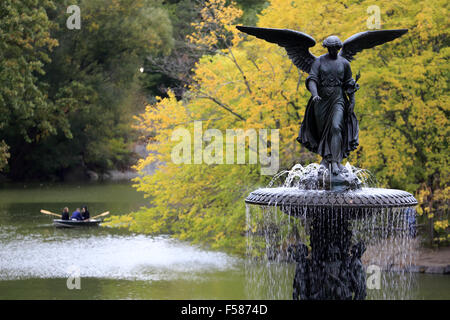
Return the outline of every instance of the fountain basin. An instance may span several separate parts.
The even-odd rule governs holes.
[[[251,192],[245,200],[246,203],[264,206],[294,207],[321,207],[364,208],[380,208],[403,207],[409,207],[419,204],[412,194],[402,190],[378,188],[363,188],[356,190],[344,192],[339,192],[324,190],[307,190],[294,187],[279,187],[277,188],[261,188]]]
[[[411,193],[401,190],[370,187],[373,180],[371,174],[365,170],[353,167],[347,164],[345,172],[340,175],[329,176],[328,171],[318,164],[311,164],[305,167],[297,164],[291,170],[283,171],[276,175],[267,188],[260,188],[250,193],[245,200],[248,207],[249,234],[256,236],[255,249],[249,250],[250,254],[265,242],[264,251],[259,254],[272,258],[284,254],[295,261],[296,267],[293,284],[293,300],[352,299],[357,300],[366,299],[366,270],[361,260],[367,245],[372,245],[377,242],[377,236],[381,239],[390,239],[396,247],[409,242],[415,235],[415,211],[413,207],[419,203]],[[297,217],[289,238],[279,239],[288,232],[290,221],[283,221],[284,214],[278,215],[278,210],[290,217]],[[283,174],[288,175],[281,187],[270,187]],[[260,207],[253,221],[251,214],[251,207]],[[286,247],[287,252],[283,254],[283,243],[289,243]]]

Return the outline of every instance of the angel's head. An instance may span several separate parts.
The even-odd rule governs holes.
[[[334,35],[327,37],[323,42],[323,47],[327,48],[330,56],[334,58],[336,58],[338,53],[340,49],[343,45],[340,39],[336,36],[332,36]]]

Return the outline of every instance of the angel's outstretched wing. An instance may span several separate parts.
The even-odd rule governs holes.
[[[256,37],[278,45],[286,49],[288,56],[299,69],[305,72],[309,73],[312,65],[316,58],[314,55],[309,52],[309,48],[314,46],[316,42],[312,37],[301,32],[288,29],[282,29],[264,28],[241,26],[237,26],[237,29],[245,33],[252,35]]]
[[[398,29],[394,30],[377,30],[361,32],[353,35],[343,42],[343,47],[339,54],[348,60],[348,61],[352,61],[357,53],[360,52],[364,49],[368,49],[385,43],[393,40],[401,36],[406,33],[409,29]]]

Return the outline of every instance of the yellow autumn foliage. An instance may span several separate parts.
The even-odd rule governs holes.
[[[142,132],[153,137],[148,145],[149,155],[136,166],[144,175],[136,180],[137,189],[151,198],[151,205],[127,216],[130,228],[135,231],[150,233],[169,233],[181,239],[210,244],[214,248],[226,248],[242,253],[245,246],[245,213],[243,199],[254,188],[266,185],[270,177],[260,175],[260,165],[236,165],[174,164],[171,159],[171,150],[178,142],[170,140],[175,129],[182,127],[192,132],[194,120],[202,120],[203,130],[214,128],[224,133],[226,129],[280,129],[280,169],[292,167],[296,163],[306,164],[320,159],[295,142],[309,96],[304,84],[305,74],[300,73],[287,57],[285,50],[273,44],[236,33],[234,22],[242,13],[232,6],[226,6],[225,0],[209,0],[207,6],[209,14],[203,11],[204,20],[195,26],[196,33],[189,39],[194,43],[210,48],[215,54],[204,56],[195,67],[194,83],[180,102],[171,94],[148,108],[138,119]],[[393,42],[359,53],[352,63],[353,73],[361,72],[360,89],[356,94],[355,111],[360,122],[360,146],[348,159],[352,165],[368,169],[375,175],[381,186],[404,189],[414,193],[422,204],[417,211],[441,217],[435,228],[447,228],[449,181],[448,116],[449,112],[448,79],[450,73],[448,39],[448,1],[381,0],[376,3],[381,10],[381,29],[408,28],[410,32]],[[307,1],[270,0],[270,4],[259,16],[258,26],[295,29],[312,35],[318,43],[311,51],[317,56],[326,52],[320,44],[326,36],[334,34],[344,40],[353,34],[367,29],[368,8],[374,2],[365,0],[345,0],[338,2],[329,0]],[[154,175],[145,175],[145,166],[156,161],[160,167]],[[112,217],[111,224],[119,222],[122,218]]]

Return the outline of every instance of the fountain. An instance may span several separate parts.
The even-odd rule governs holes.
[[[406,33],[407,29],[367,31],[353,35],[343,43],[335,36],[326,37],[322,45],[328,49],[328,53],[317,58],[308,51],[316,42],[310,35],[287,29],[275,29],[237,26],[240,31],[279,45],[285,48],[289,57],[299,69],[310,74],[306,80],[306,85],[311,94],[297,141],[309,150],[322,156],[322,163],[305,166],[298,165],[277,175],[273,181],[287,173],[287,178],[282,186],[262,188],[251,192],[245,200],[247,204],[263,208],[262,217],[272,210],[272,218],[281,219],[277,214],[278,210],[291,219],[296,219],[305,236],[289,241],[283,235],[281,224],[263,218],[259,226],[247,218],[249,234],[260,234],[267,259],[277,260],[283,252],[297,263],[293,283],[293,298],[302,300],[333,299],[366,299],[366,272],[361,258],[369,245],[374,245],[364,234],[374,235],[380,232],[379,239],[387,239],[404,244],[403,240],[408,238],[408,228],[406,215],[417,203],[416,199],[406,191],[371,187],[367,172],[341,163],[358,145],[358,122],[354,112],[355,102],[354,94],[359,88],[358,84],[359,74],[353,80],[350,65],[356,53],[392,40]],[[283,225],[290,225],[290,220]]]
[[[356,233],[381,231],[385,236],[375,238],[388,238],[390,229],[397,232],[396,237],[407,240],[409,236],[405,210],[416,205],[417,201],[410,193],[399,190],[367,187],[370,183],[366,172],[361,170],[356,173],[352,170],[347,173],[358,187],[344,191],[338,186],[337,191],[332,187],[328,190],[319,187],[326,185],[320,178],[319,164],[313,164],[304,168],[300,165],[296,165],[289,171],[282,172],[273,181],[279,179],[280,175],[287,173],[287,177],[282,187],[271,187],[258,189],[250,193],[245,200],[246,204],[262,207],[264,211],[279,210],[290,217],[299,219],[307,236],[297,240],[285,250],[296,262],[293,290],[293,299],[364,299],[366,295],[366,272],[360,259],[367,248],[364,241],[351,242]],[[286,248],[280,247],[278,251],[271,249],[267,257],[271,258]],[[275,244],[269,240],[265,249]],[[330,174],[326,169],[323,176],[329,178]],[[381,228],[378,218],[385,222]],[[274,245],[286,246],[286,242]],[[309,240],[309,247],[304,243]],[[369,229],[362,228],[361,224]]]

